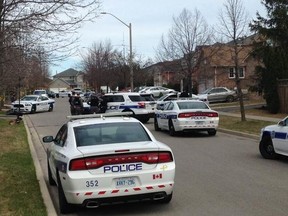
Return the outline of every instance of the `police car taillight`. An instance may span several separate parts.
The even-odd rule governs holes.
[[[178,116],[178,118],[182,118],[195,117],[199,116],[210,117],[218,117],[218,113],[210,112],[193,112],[191,113],[180,113]]]
[[[145,108],[145,102],[140,102],[138,103],[139,107],[140,108]]]
[[[105,165],[121,164],[130,163],[143,162],[141,163],[152,164],[163,163],[172,162],[173,160],[172,154],[169,152],[144,152],[146,153],[126,154],[113,155],[98,157],[92,157],[80,159],[75,159],[70,162],[70,165],[69,170],[74,171],[78,170],[95,169],[99,168]]]

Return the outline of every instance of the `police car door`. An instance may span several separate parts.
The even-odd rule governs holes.
[[[288,154],[288,118],[284,119],[286,120],[280,122],[276,130],[272,136],[274,148],[276,153],[282,153],[286,155]]]
[[[166,103],[165,103],[162,117],[161,118],[163,128],[168,129],[169,127],[169,120],[171,116],[171,112],[174,106],[174,104],[170,101]]]
[[[39,102],[39,106],[41,111],[47,111],[49,108],[48,100],[50,99],[45,96],[41,96],[41,102]]]

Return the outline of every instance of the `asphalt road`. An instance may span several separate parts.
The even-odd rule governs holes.
[[[157,139],[169,145],[172,149],[174,153],[176,161],[176,169],[175,188],[172,201],[167,205],[144,203],[124,205],[105,206],[95,209],[78,209],[74,215],[84,216],[97,215],[130,215],[173,216],[177,215],[186,216],[209,216],[213,215],[230,216],[269,216],[273,215],[282,216],[286,216],[288,211],[288,188],[287,184],[288,174],[288,160],[284,158],[274,161],[263,159],[259,153],[257,140],[218,132],[215,137],[210,137],[205,133],[187,135],[175,137],[171,137],[165,132],[156,132],[153,128],[153,122],[151,119],[146,125],[152,132]],[[28,126],[32,132],[32,137],[41,167],[43,170],[45,182],[48,184],[47,177],[47,168],[45,150],[45,146],[39,140],[46,135],[55,135],[62,124],[66,121],[66,117],[69,113],[68,98],[58,98],[56,101],[56,106],[53,112],[49,112],[30,115],[26,115],[29,122]],[[51,196],[57,212],[58,212],[58,200],[56,187],[48,187]]]

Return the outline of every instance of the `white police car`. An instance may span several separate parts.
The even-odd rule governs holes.
[[[260,141],[259,146],[259,150],[262,156],[267,159],[276,159],[278,155],[283,155],[288,156],[288,116],[282,120],[277,124],[268,126],[261,129]]]
[[[12,112],[17,113],[31,113],[47,111],[52,112],[55,105],[55,100],[43,95],[27,95],[18,100],[17,100],[12,103],[11,104],[11,108]]]
[[[46,136],[42,138],[43,142],[47,144],[48,172],[49,184],[58,186],[59,205],[61,213],[68,213],[72,211],[71,206],[78,205],[89,208],[95,208],[101,205],[133,201],[143,201],[152,200],[161,203],[167,203],[171,201],[174,184],[175,168],[175,163],[173,154],[170,148],[166,145],[156,140],[150,131],[137,119],[123,116],[114,116],[119,114],[96,114],[73,116],[69,116],[70,120],[62,126],[56,136]],[[119,113],[122,115],[127,113]]]
[[[139,120],[144,123],[148,122],[151,116],[151,114],[150,109],[147,109],[147,103],[145,100],[139,93],[135,92],[119,92],[115,93],[109,93],[105,94],[103,99],[107,102],[107,106],[106,113],[123,112],[132,112],[133,117],[137,118]]]
[[[195,130],[202,131],[207,131],[209,135],[213,136],[216,135],[217,130],[219,121],[219,117],[218,112],[211,109],[205,102],[198,100],[172,100],[165,102],[164,107],[155,112],[154,127],[155,130],[158,131],[162,129],[164,130],[168,130],[170,135],[173,136],[178,132],[184,132],[197,131]]]

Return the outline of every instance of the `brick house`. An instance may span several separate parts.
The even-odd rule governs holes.
[[[159,62],[155,64],[149,66],[144,69],[144,72],[147,72],[148,74],[152,74],[153,78],[153,85],[156,86],[163,86],[170,84],[174,85],[175,84],[180,83],[179,73],[180,75],[182,70],[181,67],[181,63],[179,60],[175,60],[173,61],[169,61]]]
[[[196,50],[198,58],[198,63],[193,74],[192,79],[196,80],[198,87],[198,91],[201,92],[208,88],[213,87],[217,87],[224,86],[233,90],[236,86],[235,81],[235,62],[233,57],[234,55],[234,47],[229,44],[217,44],[210,46],[202,46],[197,48]],[[241,87],[244,91],[249,89],[249,86],[251,86],[253,81],[251,78],[255,71],[255,67],[261,63],[252,56],[253,46],[252,44],[242,44],[238,46],[238,57],[239,77],[241,81]]]
[[[194,64],[192,76],[193,86],[197,85],[198,92],[201,92],[210,87],[218,87],[223,86],[232,89],[236,88],[235,79],[235,63],[233,59],[233,45],[231,42],[225,44],[217,43],[213,45],[205,46],[198,46],[195,51],[193,60]],[[253,46],[253,42],[261,40],[258,35],[252,35],[242,40],[238,47],[239,67],[239,74],[241,82],[241,88],[247,92],[249,88],[253,83],[252,75],[254,75],[255,69],[256,66],[261,64],[261,62],[252,56]],[[187,70],[184,60],[177,60],[157,63],[153,65],[149,66],[150,70],[148,70],[153,72],[154,80],[154,85],[161,85],[169,83],[178,83],[181,87],[183,84],[182,80],[185,79],[183,71]]]

